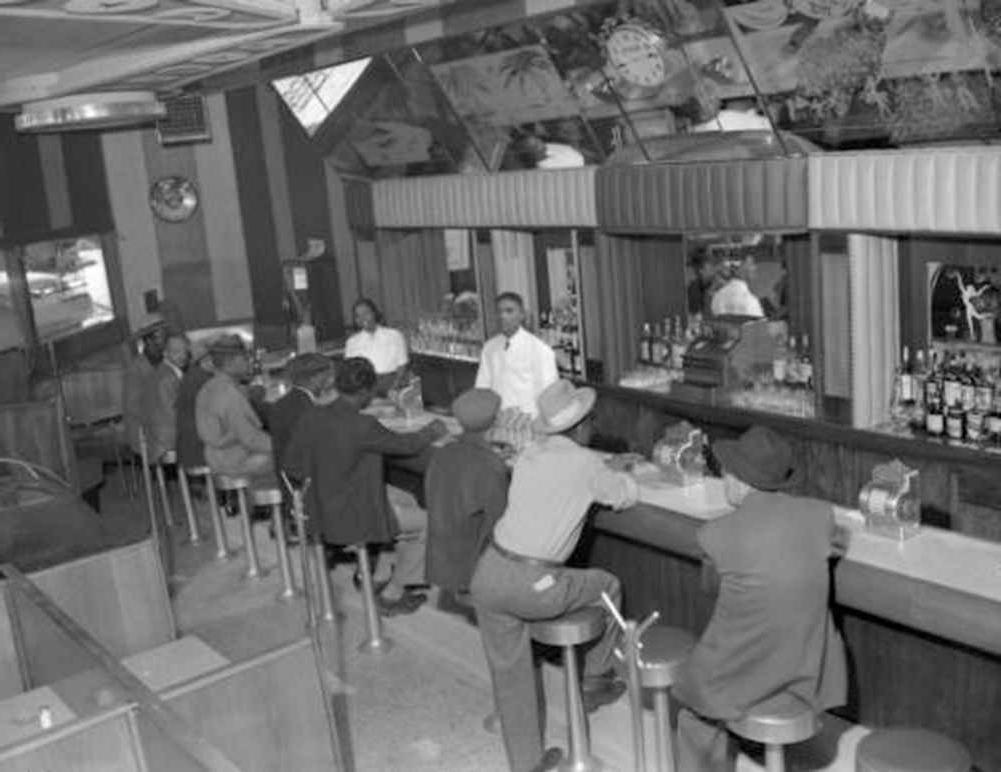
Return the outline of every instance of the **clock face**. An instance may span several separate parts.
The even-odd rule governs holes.
[[[609,63],[618,76],[631,84],[646,88],[656,88],[662,86],[667,78],[667,69],[665,61],[663,40],[655,33],[640,26],[628,24],[615,29],[609,36],[606,42],[606,50]]]

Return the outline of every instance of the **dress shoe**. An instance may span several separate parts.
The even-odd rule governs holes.
[[[419,594],[409,592],[405,592],[398,600],[392,601],[385,599],[379,594],[376,598],[376,604],[381,615],[388,617],[411,614],[417,611],[426,600],[426,596]]]
[[[627,690],[624,682],[616,678],[607,676],[599,676],[597,677],[584,677],[582,685],[582,700],[586,713],[590,714],[607,705],[617,702]]]
[[[563,754],[561,749],[557,747],[552,747],[547,749],[538,763],[532,768],[531,772],[545,772],[556,769],[563,759]]]

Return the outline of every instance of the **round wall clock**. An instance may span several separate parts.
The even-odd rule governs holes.
[[[199,201],[197,191],[194,185],[191,181],[179,176],[167,176],[159,179],[153,183],[150,192],[149,201],[151,208],[158,218],[168,222],[181,222],[190,218],[197,209]]]
[[[611,70],[623,81],[633,86],[644,89],[656,89],[661,87],[669,77],[668,47],[663,35],[640,24],[629,22],[616,27],[608,34],[605,43],[606,56]]]

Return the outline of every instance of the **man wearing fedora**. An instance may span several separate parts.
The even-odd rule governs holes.
[[[735,510],[704,525],[698,535],[698,543],[718,577],[719,590],[712,618],[689,657],[673,694],[682,705],[678,726],[679,769],[689,772],[728,772],[736,767],[736,744],[725,728],[725,722],[742,716],[752,707],[773,698],[793,697],[818,713],[846,702],[846,666],[844,648],[829,611],[829,559],[834,553],[835,528],[832,505],[817,500],[795,497],[787,493],[801,478],[794,450],[780,435],[764,427],[752,427],[737,440],[716,442],[713,450],[723,472],[727,499]]]
[[[486,432],[493,426],[500,408],[501,398],[491,390],[474,388],[460,395],[452,404],[452,413],[463,428],[463,433],[453,442],[439,449],[432,455],[425,477],[425,495],[428,513],[427,582],[455,594],[466,593],[478,559],[506,506],[509,478],[507,466],[486,440]]]
[[[592,388],[576,388],[567,380],[558,380],[539,396],[536,429],[545,436],[526,448],[516,462],[505,511],[495,528],[491,542],[477,564],[470,589],[489,666],[509,764],[513,772],[549,769],[559,762],[559,752],[552,749],[543,756],[542,712],[529,633],[529,622],[560,617],[568,612],[600,602],[602,592],[618,601],[621,592],[617,578],[602,569],[571,569],[563,565],[576,546],[586,514],[595,502],[621,509],[635,502],[638,489],[632,477],[607,467],[599,455],[586,448],[592,436],[592,411],[596,396]],[[585,701],[592,709],[620,697],[622,686],[609,676],[617,630],[610,624],[604,636],[588,651],[585,670]]]

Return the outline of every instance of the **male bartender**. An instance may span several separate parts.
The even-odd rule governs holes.
[[[512,292],[504,292],[497,297],[496,305],[501,332],[484,344],[475,384],[476,388],[491,389],[501,396],[501,411],[515,410],[533,417],[537,415],[537,401],[541,393],[558,379],[556,359],[552,348],[524,328],[526,314],[522,296]]]
[[[678,717],[679,768],[687,772],[733,772],[736,762],[736,745],[724,723],[745,714],[750,708],[771,699],[795,700],[817,712],[844,704],[846,697],[846,665],[844,648],[829,611],[829,560],[834,550],[835,529],[832,506],[817,500],[793,497],[786,492],[800,480],[795,452],[788,442],[768,428],[753,427],[737,440],[716,442],[713,451],[723,470],[726,496],[734,511],[707,523],[698,533],[698,542],[719,579],[719,591],[712,618],[686,662],[673,694],[684,707]]]
[[[545,437],[527,447],[515,464],[506,510],[494,529],[493,540],[478,562],[470,588],[489,667],[508,760],[512,772],[534,772],[553,768],[560,758],[552,749],[543,756],[542,723],[529,631],[531,621],[556,618],[577,609],[600,603],[603,592],[618,601],[621,587],[616,577],[604,570],[567,568],[564,563],[576,547],[587,512],[595,501],[619,509],[635,503],[638,491],[633,477],[608,467],[599,455],[586,448],[592,436],[592,410],[597,396],[592,388],[576,388],[567,380],[558,380],[540,394],[537,428]],[[609,673],[617,629],[609,623],[604,636],[587,653],[584,684],[585,706],[592,709],[615,700],[623,690]]]

